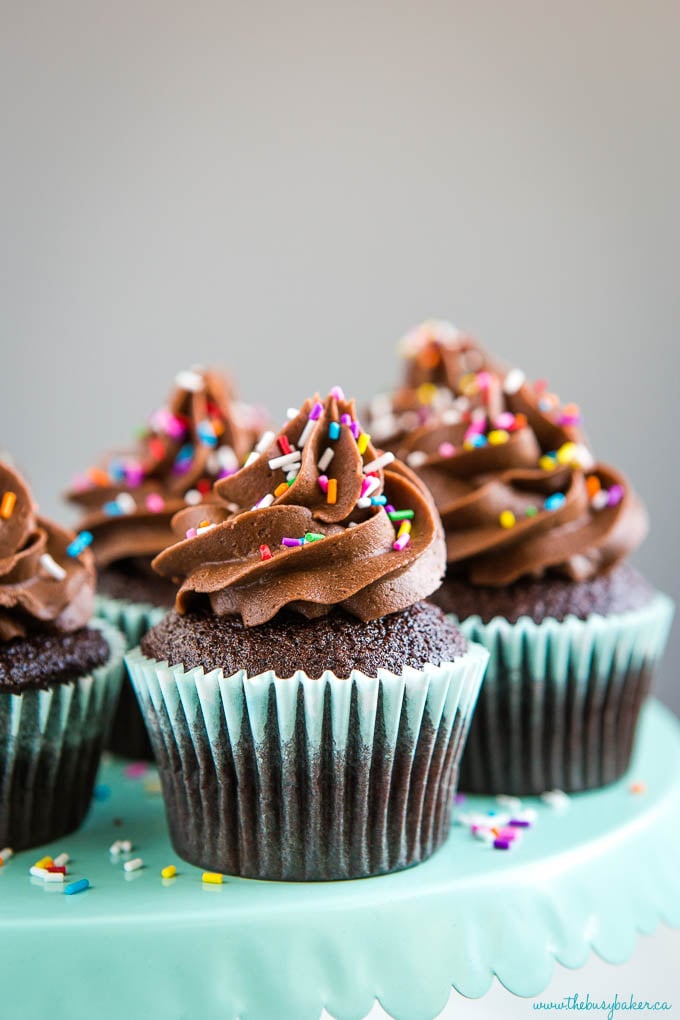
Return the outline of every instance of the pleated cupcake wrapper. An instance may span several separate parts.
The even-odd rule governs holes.
[[[490,653],[489,664],[461,766],[460,790],[473,793],[529,795],[556,788],[571,792],[603,786],[621,777],[628,768],[640,707],[650,688],[654,668],[665,648],[675,607],[669,598],[658,593],[640,610],[607,616],[593,615],[584,620],[569,616],[561,622],[549,618],[538,624],[523,616],[515,625],[498,616],[485,625],[478,615],[456,622],[469,640],[481,643]]]
[[[243,671],[231,676],[152,661],[135,649],[125,657],[147,724],[159,768],[172,840],[178,853],[193,864],[221,873],[280,880],[323,880],[362,877],[401,869],[427,858],[447,837],[458,765],[488,656],[485,650],[474,645],[458,662],[407,670],[400,676],[381,670],[377,679],[355,672],[346,680],[329,673],[312,680],[302,671],[285,680],[270,672],[249,678]]]
[[[106,744],[106,748],[117,754],[133,759],[151,759],[153,755],[146,728],[124,666],[121,662],[122,681],[119,698]],[[95,605],[95,614],[119,629],[125,635],[128,649],[136,646],[149,629],[162,620],[168,610],[148,603],[138,603],[97,594]]]
[[[101,630],[111,648],[108,663],[70,682],[55,684],[44,690],[28,690],[20,694],[0,693],[0,844],[17,850],[46,843],[72,831],[82,822],[90,803],[104,738],[117,701],[122,675],[121,666],[126,645],[122,634],[104,621],[94,621],[89,625]]]

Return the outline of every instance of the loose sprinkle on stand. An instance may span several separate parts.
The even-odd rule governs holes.
[[[14,850],[10,847],[4,847],[0,852],[0,858],[4,864],[14,856]]]
[[[631,794],[639,795],[645,793],[647,788],[645,783],[641,781],[636,781],[630,784],[629,790]]]
[[[86,890],[91,887],[88,878],[84,878],[71,883],[65,886],[64,891],[65,895],[73,895]]]
[[[54,858],[54,865],[58,867],[64,867],[69,863],[70,857],[68,853],[64,852]]]
[[[202,882],[205,884],[221,885],[223,882],[223,878],[222,874],[210,872],[204,872],[202,875]]]
[[[175,865],[168,865],[161,870],[160,874],[163,879],[168,879],[176,877],[177,873],[177,869]]]
[[[132,872],[136,871],[140,869],[144,866],[143,859],[138,857],[131,860],[125,862],[123,866],[125,872]]]
[[[12,516],[16,503],[17,495],[13,491],[7,490],[4,494],[0,503],[0,518],[7,520]]]

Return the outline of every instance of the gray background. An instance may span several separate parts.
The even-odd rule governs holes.
[[[362,398],[398,378],[394,341],[421,317],[444,316],[476,332],[487,345],[583,406],[595,450],[629,474],[650,507],[653,531],[636,559],[653,583],[678,596],[677,340],[680,147],[676,110],[680,81],[677,53],[680,8],[675,2],[604,0],[360,4],[95,2],[53,2],[3,3],[0,37],[2,365],[0,391],[0,439],[29,474],[44,510],[65,516],[58,495],[73,474],[108,446],[123,443],[152,407],[163,400],[176,370],[198,360],[232,367],[245,398],[266,402],[278,419],[286,406],[337,381]],[[680,651],[679,626],[658,687],[666,701],[680,709],[674,664]]]

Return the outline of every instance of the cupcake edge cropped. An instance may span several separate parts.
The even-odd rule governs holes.
[[[88,626],[101,631],[111,651],[107,662],[72,681],[53,684],[46,689],[29,689],[19,694],[0,692],[0,743],[4,749],[2,790],[0,794],[0,843],[19,850],[44,844],[74,831],[83,821],[90,804],[104,739],[114,711],[122,678],[122,664],[125,647],[124,637],[116,628],[102,620],[93,620]]]
[[[311,679],[302,671],[283,679],[270,672],[250,677],[243,670],[226,678],[220,669],[205,673],[201,666],[187,671],[146,657],[136,648],[125,659],[149,730],[161,777],[173,846],[184,859],[208,870],[254,878],[295,881],[350,879],[388,873],[414,865],[430,856],[447,838],[460,757],[488,657],[487,650],[473,644],[456,662],[405,669],[401,677],[382,669],[374,679],[356,671],[344,680],[327,671],[320,679]]]
[[[491,653],[482,696],[479,700],[461,763],[460,789],[465,793],[536,795],[555,788],[571,793],[602,787],[624,776],[630,761],[640,708],[649,692],[655,668],[663,654],[674,614],[672,599],[657,592],[643,608],[605,616],[593,613],[584,620],[571,615],[560,621],[548,617],[538,624],[526,615],[513,624],[498,616],[486,623],[478,616],[450,617],[469,640],[482,644]]]

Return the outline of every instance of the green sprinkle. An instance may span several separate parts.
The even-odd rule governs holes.
[[[305,534],[304,539],[305,542],[313,542],[321,540],[327,537],[321,533],[313,533],[309,532]]]
[[[529,517],[533,517],[537,515],[538,511],[535,506],[530,506],[525,509],[525,516]]]
[[[414,510],[408,509],[409,510],[404,510],[389,512],[388,516],[391,521],[410,520],[414,518]]]

